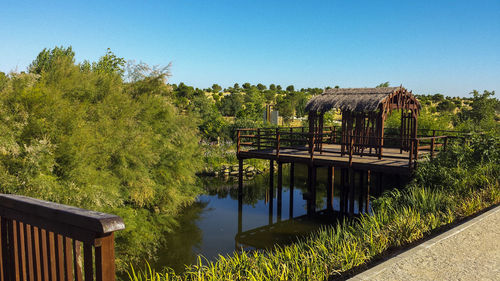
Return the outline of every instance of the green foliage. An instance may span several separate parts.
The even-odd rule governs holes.
[[[426,106],[420,112],[418,119],[418,129],[425,130],[441,130],[452,129],[451,117],[449,114],[435,113],[431,112]],[[399,110],[395,110],[388,117],[385,124],[386,128],[399,128],[401,125],[401,113]]]
[[[213,92],[217,93],[221,91],[222,89],[222,87],[221,86],[217,84],[213,84],[211,88],[212,88]]]
[[[500,101],[494,97],[495,93],[494,91],[490,92],[485,90],[482,94],[475,90],[470,94],[473,96],[470,105],[470,109],[463,109],[458,116],[457,124],[457,128],[467,131],[493,131],[500,132],[500,123],[496,120],[496,116],[500,114]]]
[[[434,160],[421,163],[418,168],[416,178],[403,190],[385,192],[382,196],[373,201],[373,215],[363,215],[357,219],[340,223],[335,226],[328,227],[299,242],[283,247],[277,247],[272,251],[260,251],[235,253],[231,256],[220,256],[216,262],[206,262],[200,257],[195,265],[187,266],[185,273],[177,274],[170,268],[159,274],[150,270],[135,272],[132,268],[130,280],[325,280],[367,262],[390,249],[417,241],[437,228],[477,212],[486,207],[500,203],[500,153],[498,136],[485,135],[472,139],[470,144],[454,144],[445,152],[441,152]]]
[[[168,90],[163,80],[165,73],[159,75],[155,73],[128,83],[122,80],[124,60],[109,51],[97,62],[84,66],[75,64],[71,48],[57,47],[51,50],[44,49],[30,66],[30,73],[13,73],[2,78],[4,86],[0,88],[0,127],[3,133],[0,139],[0,192],[20,194],[71,205],[117,214],[124,218],[127,228],[117,234],[118,262],[128,262],[152,255],[163,234],[169,231],[176,223],[174,218],[179,208],[193,201],[198,192],[196,172],[199,168],[197,117],[180,113],[167,96]]]
[[[390,85],[389,81],[382,83],[376,86],[376,88],[389,87]]]
[[[454,103],[452,101],[448,100],[443,100],[436,106],[437,111],[444,112],[442,111],[448,112],[452,112],[456,107]]]
[[[75,53],[73,52],[72,47],[65,48],[61,46],[62,47],[56,47],[53,49],[45,49],[40,52],[37,57],[30,65],[28,69],[30,73],[39,74],[46,72],[51,70],[58,65],[64,64],[65,63],[69,63],[74,64],[74,59]]]

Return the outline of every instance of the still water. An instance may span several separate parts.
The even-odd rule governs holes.
[[[321,211],[312,219],[306,217],[306,201],[302,196],[307,189],[307,166],[295,166],[295,185],[292,192],[289,186],[290,180],[288,165],[283,165],[282,207],[280,212],[277,206],[277,188],[273,191],[272,213],[269,212],[271,201],[269,190],[269,174],[259,175],[252,179],[244,181],[241,217],[238,214],[238,185],[236,181],[226,181],[219,179],[204,179],[204,194],[200,195],[194,204],[184,209],[179,217],[179,227],[172,233],[167,236],[164,244],[158,253],[157,259],[151,264],[153,268],[160,269],[166,266],[172,267],[176,272],[182,271],[186,265],[196,263],[197,256],[201,255],[210,260],[214,260],[220,255],[230,254],[235,251],[271,248],[276,244],[284,244],[289,243],[313,231],[317,230],[326,224],[333,224],[337,222],[338,214],[321,215]],[[318,211],[326,209],[326,169],[319,168],[317,172],[317,194],[316,205]],[[339,210],[339,199],[340,171],[336,170],[334,176],[334,195],[333,202],[334,210]],[[398,185],[398,179],[384,174],[383,179],[383,190]],[[238,221],[241,218],[242,232],[238,234]],[[358,212],[357,195],[355,195],[355,213]],[[375,190],[372,195],[377,196],[380,190]],[[289,200],[293,191],[292,201]]]

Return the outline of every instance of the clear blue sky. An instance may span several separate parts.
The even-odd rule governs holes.
[[[142,61],[151,65],[166,65],[172,61],[172,83],[182,82],[204,88],[216,83],[225,87],[235,83],[292,84],[297,88],[334,86],[349,87],[370,87],[389,80],[392,86],[402,84],[415,93],[441,93],[452,96],[466,96],[472,89],[500,91],[500,0],[448,1],[259,1],[210,0],[158,1],[0,1],[0,71],[24,70],[42,49],[61,45],[74,47],[78,62],[85,59],[96,60],[109,48],[118,55],[128,60]]]

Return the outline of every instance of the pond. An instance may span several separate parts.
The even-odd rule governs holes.
[[[179,217],[179,227],[172,233],[167,236],[164,243],[158,253],[157,259],[150,265],[158,270],[166,266],[171,267],[177,272],[183,271],[185,265],[196,263],[199,254],[208,260],[213,261],[220,255],[231,254],[236,251],[270,248],[277,244],[284,244],[289,243],[320,228],[325,225],[336,223],[340,216],[338,212],[330,213],[320,212],[326,208],[326,191],[327,173],[326,169],[319,168],[317,174],[317,197],[316,204],[318,212],[312,217],[306,216],[306,201],[303,196],[307,189],[307,166],[295,166],[294,188],[292,192],[289,186],[289,170],[285,164],[283,170],[282,207],[280,212],[277,206],[277,191],[275,186],[271,202],[269,187],[269,174],[263,174],[244,181],[242,203],[242,213],[238,213],[238,185],[237,181],[219,179],[215,178],[204,179],[204,187],[205,193],[199,196],[196,202],[182,211]],[[399,182],[399,177],[388,175],[382,175],[382,190],[377,190],[371,194],[377,196],[383,190],[397,186]],[[333,204],[334,210],[339,210],[339,199],[340,171],[335,169],[334,178],[334,191]],[[357,195],[355,195],[355,213],[357,213]],[[238,232],[238,223],[241,223],[241,232]]]

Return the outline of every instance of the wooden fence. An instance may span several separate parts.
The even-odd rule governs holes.
[[[115,281],[115,272],[114,232],[125,228],[121,218],[117,216],[54,203],[22,196],[0,194],[0,281],[23,281],[27,280],[40,281],[59,281],[82,280]]]
[[[237,130],[237,153],[244,151],[272,151],[278,158],[280,153],[287,149],[292,149],[296,151],[307,151],[311,160],[317,155],[322,155],[328,153],[337,154],[348,157],[351,164],[353,155],[378,157],[379,159],[386,158],[408,159],[409,163],[409,169],[413,167],[418,159],[422,157],[423,153],[428,154],[433,158],[438,150],[446,150],[449,138],[458,138],[467,139],[469,135],[462,132],[445,130],[418,130],[422,134],[415,138],[409,139],[409,148],[403,148],[402,143],[402,139],[396,134],[393,136],[388,133],[383,138],[371,136],[347,135],[343,135],[340,127],[334,126],[329,127],[324,127],[322,132],[309,133],[305,127],[254,128]],[[383,153],[383,148],[396,148],[400,149],[400,155],[389,155]],[[326,146],[328,144],[337,144],[341,147],[340,151],[336,151]]]

